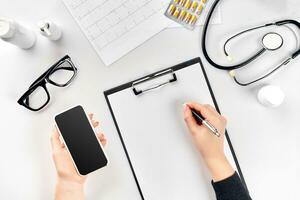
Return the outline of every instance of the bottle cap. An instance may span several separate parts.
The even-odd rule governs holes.
[[[13,37],[14,33],[15,33],[15,27],[14,23],[10,20],[2,18],[0,18],[0,38],[7,38],[5,39]]]

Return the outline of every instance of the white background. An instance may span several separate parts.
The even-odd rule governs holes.
[[[38,35],[36,47],[26,51],[0,41],[0,91],[1,99],[0,108],[1,112],[0,169],[0,199],[53,199],[56,174],[51,156],[50,139],[54,114],[76,104],[82,104],[88,112],[95,112],[97,117],[101,122],[101,131],[105,132],[109,140],[107,152],[112,162],[109,168],[95,173],[89,177],[86,189],[87,199],[122,199],[122,194],[136,190],[130,183],[130,173],[123,153],[117,140],[115,128],[103,95],[103,91],[146,74],[198,56],[202,57],[199,43],[200,33],[199,28],[192,32],[179,28],[165,30],[108,68],[104,65],[76,24],[61,1],[15,0],[0,0],[0,15],[13,18],[34,29],[37,21],[46,18],[56,22],[63,27],[64,36],[61,41],[54,43]],[[243,88],[235,85],[226,72],[219,71],[204,62],[217,99],[222,112],[229,120],[228,129],[251,194],[254,199],[299,199],[297,187],[300,176],[300,164],[299,105],[300,95],[299,90],[300,60],[298,59],[281,72],[264,82],[252,87]],[[220,49],[225,37],[242,29],[280,19],[293,18],[300,20],[299,1],[259,0],[246,1],[226,0],[222,5],[223,24],[210,27],[209,52],[219,60],[225,60]],[[52,102],[47,109],[39,113],[32,113],[19,106],[16,101],[33,81],[52,64],[65,54],[69,54],[79,69],[79,75],[70,87],[62,89],[50,87]],[[264,83],[271,83],[281,86],[286,95],[285,103],[277,109],[267,109],[256,102],[256,90]],[[278,52],[240,72],[241,78],[250,78],[262,70],[272,66],[296,47],[289,36],[285,46]],[[249,40],[241,40],[231,47],[237,58],[250,54],[256,43]]]

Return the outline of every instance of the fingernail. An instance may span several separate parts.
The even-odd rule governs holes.
[[[184,106],[183,107],[184,111],[187,111],[188,107],[186,103],[182,105]]]

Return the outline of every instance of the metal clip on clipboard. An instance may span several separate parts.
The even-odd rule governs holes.
[[[135,95],[139,95],[146,92],[154,90],[159,89],[173,82],[175,82],[177,81],[177,77],[175,73],[172,69],[168,69],[168,70],[163,71],[149,76],[139,80],[132,83],[132,88]],[[148,87],[144,89],[138,89],[136,86],[149,81],[168,75],[169,74],[173,75],[172,76],[172,78],[171,78],[166,81],[164,81],[160,83],[155,84],[155,85]]]

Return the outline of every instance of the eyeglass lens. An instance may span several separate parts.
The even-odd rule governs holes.
[[[27,105],[28,106],[33,109],[39,109],[45,105],[48,101],[49,97],[47,93],[47,92],[44,87],[40,86],[38,86],[28,97],[25,102]]]
[[[50,75],[49,74],[49,79],[58,85],[63,86],[67,84],[72,80],[75,75],[74,67],[73,67],[71,63],[67,61],[63,61],[62,63],[55,68],[54,69]]]

